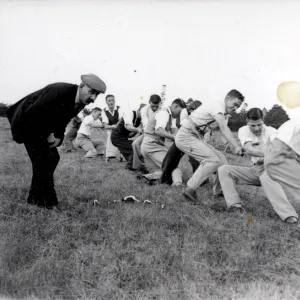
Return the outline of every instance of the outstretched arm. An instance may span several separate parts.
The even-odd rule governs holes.
[[[237,142],[231,131],[227,125],[227,121],[225,119],[224,115],[220,114],[218,114],[214,116],[214,117],[219,126],[221,132],[225,139],[231,144],[232,144],[235,149],[236,154],[241,155],[243,154],[243,149]]]

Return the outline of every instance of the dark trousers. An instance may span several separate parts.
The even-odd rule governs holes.
[[[121,153],[127,161],[127,166],[131,168],[132,168],[133,158],[133,154],[132,141],[130,140],[128,140],[127,136],[124,136],[116,134],[113,132],[112,131],[111,137],[111,141],[114,146],[118,148]]]
[[[180,160],[184,154],[184,153],[177,148],[174,142],[171,147],[169,149],[162,163],[162,170],[163,172],[161,177],[160,180],[161,183],[166,183],[170,185],[172,184],[172,172],[177,168],[180,161]]]
[[[172,184],[172,172],[177,168],[180,161],[184,153],[177,148],[174,142],[173,144],[169,149],[163,161],[162,166],[163,173],[160,179],[161,184],[162,183],[166,183],[170,185]],[[200,164],[197,160],[190,156],[189,157],[189,161],[192,165],[193,173],[196,171]]]
[[[190,155],[189,157],[189,161],[192,167],[193,173],[195,173],[195,172],[198,168],[200,164],[199,161],[198,161],[192,157]]]
[[[54,182],[53,175],[56,168],[58,164],[60,157],[58,152],[55,147],[49,149],[48,143],[46,138],[38,138],[33,140],[27,141],[24,144],[25,146],[32,164],[32,180],[28,198],[27,202],[31,204],[35,204],[39,206],[45,207],[49,207],[56,206],[58,202],[54,186]]]

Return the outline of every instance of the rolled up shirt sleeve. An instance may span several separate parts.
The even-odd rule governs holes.
[[[155,129],[156,131],[159,127],[160,128],[166,129],[166,127],[168,123],[170,115],[169,114],[167,111],[161,110],[163,111],[159,111],[155,116],[156,122]],[[176,125],[175,126],[176,128]]]
[[[186,108],[182,109],[182,110],[180,114],[180,125],[182,125],[184,120],[188,118],[189,117],[188,112]]]
[[[123,114],[124,124],[127,125],[132,125],[133,127],[133,121],[132,123],[133,119],[133,113],[131,110],[130,112],[126,112]]]
[[[222,104],[218,102],[219,103],[215,103],[215,105],[212,105],[210,111],[211,116],[214,117],[219,114],[221,114],[225,116],[225,106]]]

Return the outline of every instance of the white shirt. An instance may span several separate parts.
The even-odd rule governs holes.
[[[185,108],[181,110],[180,117],[180,125],[182,125],[184,120],[188,118],[189,116],[187,109],[188,108]]]
[[[198,126],[206,124],[214,120],[215,120],[215,116],[218,114],[221,114],[225,116],[226,112],[225,106],[225,102],[224,100],[222,101],[214,102],[210,102],[206,101],[199,107],[190,114],[190,119]],[[214,129],[218,126],[218,122],[215,122],[208,126],[208,129]],[[185,123],[185,121],[183,121],[183,126]]]
[[[167,127],[171,114],[172,116],[171,111],[169,107],[166,108],[161,110],[159,110],[154,116],[154,117],[156,121],[155,130],[156,130],[159,128],[167,129],[165,128]],[[171,128],[177,128],[176,125],[176,119],[172,118],[172,121]]]
[[[270,126],[263,125],[262,132],[260,136],[257,136],[253,134],[250,130],[249,126],[245,125],[245,126],[241,127],[238,132],[238,137],[240,141],[242,146],[244,146],[247,142],[251,142],[253,147],[257,148],[262,151],[264,152],[266,144],[273,135],[276,134],[276,129]],[[260,157],[251,157],[252,162],[255,163],[259,160],[260,160]]]
[[[154,112],[151,108],[149,104],[145,106],[141,109],[141,120],[143,128],[145,128],[147,126],[149,119],[153,117],[156,112]]]
[[[272,139],[276,138],[280,140],[291,148],[299,155],[300,155],[300,124],[295,121],[290,120],[288,121],[287,121],[278,128],[277,133],[272,136]]]
[[[103,123],[107,123],[108,125],[109,121],[105,112],[104,110],[102,113],[102,121]],[[123,117],[124,113],[124,112],[120,106],[118,110],[119,116],[118,120],[119,120]],[[115,105],[115,108],[112,114],[108,107],[106,107],[106,111],[108,111],[112,116],[116,113],[114,112],[117,111],[117,107]]]
[[[123,116],[125,126],[126,125],[132,125],[133,127],[133,119],[134,115],[133,111],[129,111],[125,112]]]
[[[96,121],[92,115],[87,115],[83,120],[78,131],[78,133],[79,133],[83,134],[87,136],[91,136],[91,130],[94,124],[98,126],[103,124],[102,123],[98,118]]]

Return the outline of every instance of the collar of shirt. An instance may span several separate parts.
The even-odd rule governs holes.
[[[114,115],[114,114],[117,110],[117,106],[115,106],[113,111],[112,111],[107,107],[104,108],[104,110],[108,112],[112,115]]]
[[[261,135],[257,138],[259,138],[263,139],[271,137],[270,136],[270,132],[266,129],[268,129],[266,125],[264,124],[263,123]],[[255,136],[254,133],[253,135]]]
[[[265,139],[268,138],[269,138],[269,132],[267,132],[266,127],[266,126],[267,125],[263,124],[261,135],[258,136],[252,133],[249,127],[246,125],[244,126],[247,126],[248,136],[250,136],[252,138],[252,142],[256,142],[260,141],[265,142]]]
[[[250,137],[251,141],[253,146],[261,149],[261,151],[265,151],[266,144],[268,140],[270,137],[271,133],[268,129],[264,123],[262,130],[262,132],[260,136],[257,136],[252,133],[247,125],[246,125],[248,129],[248,133]],[[252,162],[255,164],[261,158],[257,157],[251,157]],[[255,144],[258,143],[257,145],[254,145],[253,144]]]

